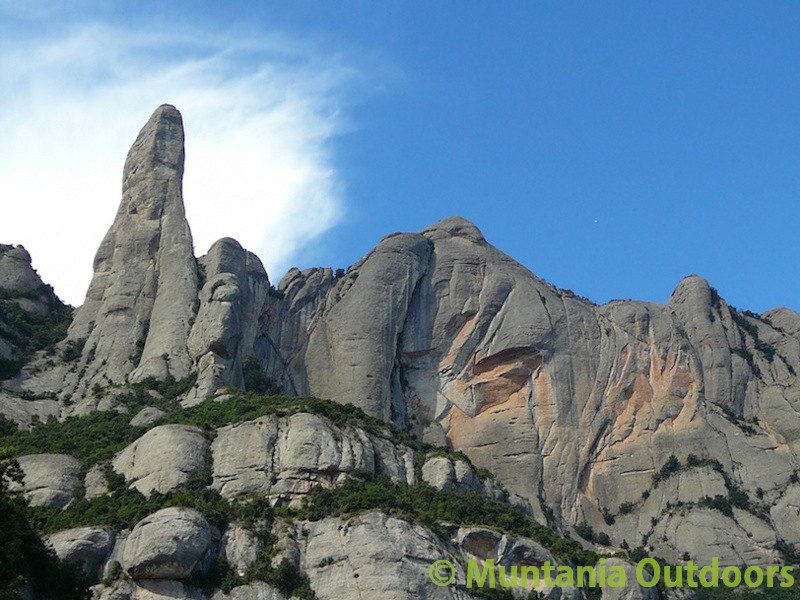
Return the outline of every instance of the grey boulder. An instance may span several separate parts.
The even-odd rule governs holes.
[[[255,533],[237,524],[231,524],[223,535],[220,544],[220,555],[226,560],[229,565],[235,569],[238,575],[243,576],[247,573],[248,568],[258,559],[259,554],[263,547],[263,543]]]
[[[166,416],[165,412],[155,407],[150,406],[142,409],[134,416],[130,422],[130,425],[134,427],[147,427],[163,420]]]
[[[213,487],[226,497],[257,493],[271,496],[276,500],[297,501],[316,485],[330,487],[338,483],[349,474],[359,470],[372,474],[381,473],[396,482],[413,483],[413,452],[405,446],[398,446],[386,440],[352,427],[338,428],[324,418],[310,413],[298,413],[287,417],[268,415],[254,420],[220,428],[212,445],[213,465]]]
[[[203,470],[205,464],[207,444],[201,430],[195,427],[177,424],[170,424],[154,427],[123,450],[114,459],[112,465],[116,472],[122,474],[130,485],[147,496],[154,492],[165,493],[175,488]]]
[[[83,527],[55,533],[47,537],[45,541],[51,547],[62,562],[80,570],[83,575],[96,579],[101,568],[112,551],[115,543],[115,534],[111,529],[103,527]]]
[[[215,532],[203,516],[198,512],[191,509],[174,507],[160,510],[137,523],[125,542],[122,555],[121,566],[129,576],[136,580],[147,579],[185,579],[197,570],[202,570],[213,557]]]
[[[459,564],[435,535],[420,527],[382,513],[370,512],[347,521],[331,518],[309,524],[309,531],[302,558],[302,568],[309,578],[312,588],[320,600],[334,600],[367,596],[391,600],[407,600],[411,598],[446,599],[465,599],[469,597],[460,587],[452,586],[437,587],[431,583],[428,573],[431,563],[441,559]],[[456,583],[464,584],[464,571],[457,565]]]
[[[35,507],[42,506],[63,508],[73,499],[80,483],[79,476],[81,468],[81,462],[71,456],[59,454],[37,454],[22,456],[17,459],[24,474],[24,479],[21,485],[13,481],[9,489],[22,492],[30,505]]]

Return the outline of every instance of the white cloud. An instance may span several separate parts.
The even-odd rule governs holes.
[[[80,305],[89,282],[94,252],[112,221],[120,198],[121,170],[127,150],[152,111],[164,101],[176,105],[183,114],[186,133],[185,203],[197,254],[203,254],[218,237],[232,236],[261,257],[273,280],[278,278],[299,249],[335,224],[343,216],[342,188],[331,155],[331,140],[345,125],[339,106],[356,74],[335,58],[310,51],[280,36],[253,38],[208,34],[144,33],[91,24],[57,38],[0,45],[0,197],[0,243],[22,243],[28,248],[41,275],[67,301]]]

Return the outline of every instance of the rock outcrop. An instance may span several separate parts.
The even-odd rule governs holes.
[[[636,573],[636,567],[632,563],[616,558],[612,558],[605,561],[606,568],[617,567],[621,568],[625,571],[627,585],[623,587],[604,587],[602,594],[602,600],[659,600],[659,594],[658,589],[653,587],[645,588],[638,583]]]
[[[16,246],[0,244],[0,289],[3,293],[0,298],[11,300],[26,312],[42,316],[50,312],[58,301],[52,289],[43,282],[32,266],[32,259],[27,250],[21,245]]]
[[[215,532],[202,515],[194,510],[182,508],[165,508],[145,518],[136,525],[125,542],[121,563],[122,568],[135,580],[158,579],[174,580],[188,578],[196,570],[206,568],[214,556],[215,544],[219,539],[219,533]]]
[[[58,401],[49,399],[40,399],[36,400],[24,399],[0,390],[0,414],[7,419],[13,421],[18,427],[27,428],[36,422],[44,422],[51,418],[58,418],[61,413],[63,406]]]
[[[269,280],[261,262],[255,255],[243,249],[235,240],[224,238],[213,245],[206,256],[199,261],[205,276],[205,282],[200,293],[199,311],[188,340],[188,349],[197,373],[197,382],[188,399],[189,403],[202,401],[223,385],[243,386],[242,368],[246,358],[252,355],[269,288]]]
[[[239,576],[246,576],[248,569],[259,559],[259,554],[263,548],[263,543],[259,537],[251,531],[237,524],[232,524],[225,532],[221,539],[220,554]]]
[[[96,579],[100,570],[108,558],[113,549],[115,541],[115,534],[111,529],[103,527],[83,527],[59,532],[48,537],[46,541],[61,561],[79,570],[84,576]]]
[[[109,492],[109,484],[106,476],[105,469],[98,464],[91,467],[86,474],[84,481],[85,498],[90,499],[102,496]]]
[[[147,427],[163,420],[166,416],[166,412],[154,407],[146,407],[142,409],[131,419],[130,424],[133,427]]]
[[[166,493],[203,471],[206,460],[207,443],[199,428],[176,424],[170,424],[154,427],[119,453],[114,459],[112,464],[115,471],[124,476],[129,485],[148,497],[153,492]]]
[[[213,464],[213,487],[225,497],[234,497],[249,494],[258,494],[291,503],[306,494],[316,485],[331,487],[349,474],[358,471],[375,475],[380,474],[398,483],[414,483],[413,451],[356,428],[337,428],[321,416],[305,413],[299,413],[286,417],[268,416],[221,428],[212,444]]]
[[[10,490],[22,492],[31,506],[60,507],[66,506],[75,496],[80,483],[79,476],[81,468],[81,462],[71,456],[59,454],[37,454],[22,456],[17,459],[24,476],[23,483],[10,482]]]
[[[66,340],[79,347],[80,355],[74,362],[30,377],[24,387],[35,392],[52,391],[66,398],[83,398],[94,385],[104,386],[142,380],[147,377],[163,378],[170,375],[179,380],[189,374],[192,364],[186,344],[194,314],[194,304],[198,290],[198,276],[191,235],[185,216],[182,195],[182,179],[184,163],[184,135],[181,115],[173,106],[163,105],[157,109],[140,132],[128,154],[123,173],[122,200],[114,222],[102,242],[94,260],[94,275],[84,303],[76,313]]]
[[[0,244],[0,380],[9,380],[14,378],[33,353],[55,344],[64,334],[72,316],[72,309],[61,302],[51,287],[44,283],[32,266],[31,257],[24,247]],[[26,427],[27,417],[38,412],[12,406],[0,391],[0,411],[17,413],[11,418]]]
[[[402,425],[429,442],[445,441],[494,474],[509,491],[530,501],[538,517],[562,528],[586,524],[611,536],[613,544],[637,544],[652,537],[651,520],[678,519],[678,487],[656,491],[655,478],[673,456],[682,470],[691,471],[690,458],[715,466],[723,486],[698,490],[694,503],[744,490],[753,518],[763,522],[763,504],[783,495],[798,465],[800,387],[795,376],[800,366],[800,317],[784,308],[758,316],[730,308],[704,279],[693,275],[681,281],[667,304],[615,301],[602,307],[546,283],[487,243],[475,225],[454,216],[419,233],[390,236],[338,280],[307,284],[318,272],[292,272],[281,284],[287,311],[304,297],[296,316],[283,318],[296,334],[307,330],[307,340],[280,345],[281,360],[267,359],[275,379],[294,382],[298,392],[354,402],[370,414]],[[744,535],[750,541],[739,551],[766,561],[775,555],[768,538]],[[445,463],[428,465],[428,479],[440,485],[459,485]],[[715,550],[709,536],[696,550],[698,558],[710,558]],[[271,328],[272,338],[285,339],[285,325]],[[683,554],[671,548],[664,557],[675,562]],[[652,492],[662,500],[658,505],[641,497]],[[380,316],[361,306],[363,301],[380,308]],[[731,535],[740,527],[728,521]]]
[[[458,492],[471,491],[482,492],[482,485],[471,466],[464,460],[453,460],[445,456],[435,456],[427,459],[422,468],[422,479],[434,488],[442,490],[453,490]]]
[[[425,597],[434,599],[469,598],[465,592],[455,586],[435,587],[430,584],[428,570],[433,561],[454,559],[446,546],[429,531],[402,520],[379,513],[368,513],[349,521],[338,519],[327,519],[311,524],[302,549],[302,567],[310,579],[312,588],[320,600],[336,600],[367,595],[394,600]],[[464,576],[462,569],[457,576],[463,586]]]

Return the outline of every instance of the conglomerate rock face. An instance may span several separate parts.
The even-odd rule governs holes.
[[[412,450],[401,445],[395,445],[382,438],[370,434],[358,428],[337,428],[320,416],[304,413],[299,413],[288,417],[268,416],[224,427],[219,430],[212,445],[213,467],[213,488],[229,498],[251,494],[256,494],[284,501],[299,500],[316,485],[331,487],[355,471],[383,476],[396,483],[413,484],[415,479]]]
[[[84,303],[76,312],[66,340],[80,348],[80,356],[54,369],[31,368],[23,387],[37,393],[54,392],[78,405],[94,385],[102,386],[140,380],[149,377],[163,378],[169,375],[179,379],[188,375],[192,364],[186,344],[198,291],[198,275],[190,230],[185,217],[182,196],[182,181],[184,161],[184,141],[181,115],[173,106],[163,105],[157,109],[139,134],[128,154],[123,172],[122,199],[115,220],[98,249],[94,262],[94,275]]]
[[[740,542],[728,544],[731,560],[773,561],[776,541],[763,530],[784,531],[784,542],[794,538],[783,511],[769,506],[794,506],[785,497],[796,479],[800,389],[795,375],[800,367],[800,316],[782,307],[761,316],[743,313],[727,305],[705,279],[692,275],[681,281],[667,304],[615,301],[602,307],[546,283],[487,243],[474,224],[453,216],[417,234],[390,235],[339,280],[323,285],[296,271],[284,286],[285,303],[311,297],[293,317],[308,334],[305,341],[281,344],[282,361],[271,363],[275,379],[292,380],[298,392],[355,403],[371,415],[390,420],[435,443],[443,440],[498,476],[508,489],[531,502],[540,516],[563,526],[586,524],[609,535],[613,544],[659,548],[667,558],[678,560],[684,550],[657,538],[677,534],[673,523],[694,518],[706,500],[743,491],[746,519],[721,514],[704,529],[720,529]],[[698,554],[712,556],[715,541],[696,527],[685,530]],[[677,461],[682,487],[658,476],[673,456]]]
[[[538,519],[563,532],[592,532],[615,547],[639,547],[676,563],[686,554],[701,561],[722,554],[731,564],[775,562],[781,548],[800,550],[798,460],[800,445],[800,314],[783,307],[757,315],[730,307],[707,281],[693,274],[680,282],[666,304],[616,300],[602,306],[545,282],[487,242],[477,227],[461,217],[449,217],[418,233],[392,233],[344,273],[325,268],[291,269],[274,289],[259,259],[228,237],[218,241],[201,259],[195,259],[181,191],[184,153],[181,117],[174,106],[160,106],[139,134],[124,166],[122,204],[98,252],[87,297],[54,357],[39,353],[0,393],[0,413],[24,426],[39,418],[124,408],[100,401],[92,390],[153,379],[195,377],[183,406],[202,403],[225,386],[244,386],[244,364],[254,364],[288,394],[315,396],[353,404],[433,445],[448,445],[465,453],[476,467],[489,470],[506,489],[481,493],[530,505]],[[305,493],[309,486],[356,469],[389,473],[399,482],[411,472],[404,457],[362,432],[344,429],[338,439],[324,426],[277,416],[228,426],[213,440],[213,487],[230,497],[249,492],[284,498]],[[442,489],[479,490],[465,466],[439,459],[426,463],[422,480]],[[0,288],[30,288],[27,252],[3,246],[0,258]],[[195,468],[168,463],[148,471],[156,459],[145,458],[130,481],[157,480],[154,490],[167,489]],[[306,440],[292,448],[288,439]]]
[[[223,385],[241,386],[243,382],[242,366],[246,358],[253,355],[253,349],[258,332],[260,317],[264,310],[269,287],[269,280],[261,262],[255,255],[243,249],[235,240],[224,238],[213,245],[206,256],[199,260],[206,281],[200,291],[198,313],[187,342],[189,353],[193,361],[197,375],[196,385],[187,399],[188,403],[201,402]]]

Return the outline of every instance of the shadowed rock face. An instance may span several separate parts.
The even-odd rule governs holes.
[[[491,470],[510,492],[531,502],[538,517],[561,529],[584,524],[609,535],[613,544],[643,545],[674,562],[688,549],[697,558],[719,555],[722,537],[729,564],[774,562],[776,540],[800,547],[796,477],[800,444],[800,315],[783,307],[756,316],[730,308],[705,280],[693,274],[681,281],[666,304],[617,300],[601,306],[545,282],[487,242],[477,227],[461,217],[449,217],[418,233],[390,234],[343,275],[324,268],[291,269],[273,291],[259,259],[228,237],[217,242],[196,265],[182,201],[183,135],[180,114],[171,106],[161,106],[142,129],[126,160],[120,209],[96,256],[94,279],[70,329],[67,343],[86,342],[75,362],[38,357],[0,397],[0,411],[22,422],[37,412],[81,414],[102,408],[89,392],[94,385],[121,384],[146,378],[198,376],[184,403],[200,403],[223,385],[242,385],[242,364],[252,356],[286,392],[349,402],[434,444],[448,444],[466,453],[477,466]],[[469,486],[453,465],[431,464],[426,477],[444,487]],[[27,410],[15,389],[59,392],[62,402]],[[713,510],[705,497],[738,497],[733,510]],[[247,433],[242,426],[231,428],[230,436]],[[262,431],[252,439],[272,439]]]

